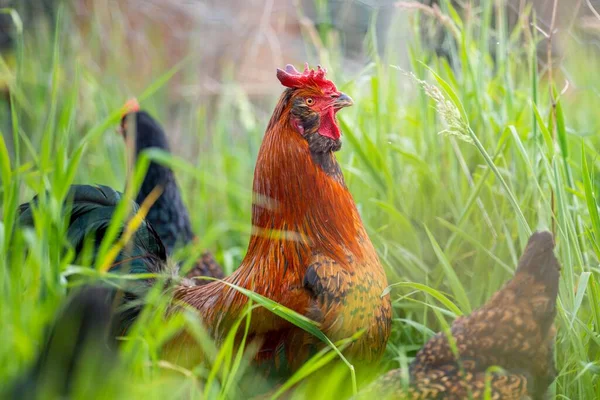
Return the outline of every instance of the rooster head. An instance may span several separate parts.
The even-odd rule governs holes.
[[[349,96],[337,90],[335,84],[326,78],[326,69],[318,66],[316,70],[310,69],[306,62],[304,72],[300,73],[291,65],[286,65],[285,70],[277,69],[277,76],[282,85],[289,88],[290,123],[297,132],[307,139],[312,149],[319,151],[337,151],[341,146],[341,132],[336,119],[336,113],[342,108],[353,105],[353,101]]]

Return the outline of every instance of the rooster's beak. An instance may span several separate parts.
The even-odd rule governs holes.
[[[339,93],[341,94],[335,99],[334,104],[334,108],[337,110],[342,109],[340,108],[348,107],[353,105],[353,100],[347,95],[343,93]]]

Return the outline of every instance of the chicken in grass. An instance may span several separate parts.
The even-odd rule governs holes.
[[[277,77],[286,89],[279,99],[269,123],[258,155],[254,176],[253,189],[255,200],[252,211],[253,230],[246,255],[238,269],[223,282],[213,282],[203,287],[177,287],[174,298],[197,308],[207,325],[218,338],[241,314],[248,302],[247,297],[225,284],[230,283],[252,290],[318,322],[322,331],[334,341],[350,337],[363,330],[363,335],[346,349],[348,355],[361,361],[377,361],[383,353],[390,333],[391,307],[389,295],[382,296],[387,280],[375,250],[365,230],[334,153],[341,148],[341,133],[335,116],[339,110],[354,103],[327,78],[325,69],[310,70],[307,65],[302,74],[289,64],[284,70],[277,70]],[[292,368],[299,365],[320,344],[314,337],[262,308],[253,311],[250,334],[263,342],[259,355],[265,359],[284,358]]]
[[[189,213],[183,201],[182,196],[173,171],[167,166],[155,162],[151,162],[136,198],[136,203],[141,204],[157,186],[162,187],[162,193],[150,209],[147,216],[147,220],[156,230],[166,248],[167,254],[171,254],[178,246],[188,245],[196,239],[192,230]],[[135,119],[135,136],[133,140],[136,159],[142,151],[152,148],[157,148],[166,152],[170,152],[166,135],[160,124],[145,111],[141,111],[138,102],[134,99],[127,102],[124,107],[125,112],[121,122],[120,130],[125,138],[128,131],[126,125],[130,119]],[[222,268],[216,261],[211,253],[205,252],[186,275],[189,278],[205,276],[221,279],[224,275]],[[195,283],[200,285],[205,284],[209,280],[195,279]]]
[[[29,371],[24,374],[13,383],[0,389],[0,397],[9,399],[76,398],[75,393],[94,392],[100,389],[107,383],[117,364],[117,342],[112,321],[114,290],[107,286],[77,288],[71,294],[53,322],[46,342],[36,361]],[[75,338],[73,332],[77,333]]]
[[[125,199],[122,194],[106,186],[72,185],[69,190],[64,207],[68,220],[66,235],[78,258],[88,255],[95,260],[105,234],[109,227],[118,204]],[[165,248],[158,234],[146,220],[142,220],[139,226],[128,242],[115,256],[110,265],[110,272],[119,273],[166,275],[170,278],[176,278],[178,274],[177,266],[168,261]],[[120,334],[126,332],[136,318],[141,308],[144,295],[154,282],[154,279],[130,280],[124,290],[125,305],[116,319],[116,332]],[[19,225],[23,227],[35,225],[34,210],[38,202],[37,197],[19,207]],[[139,206],[133,200],[130,205],[132,214],[139,213]],[[120,228],[121,235],[126,229],[123,224]],[[116,295],[117,291],[113,289],[112,296]],[[78,263],[84,260],[76,259]]]
[[[229,285],[234,285],[254,291],[318,322],[321,330],[332,340],[336,341],[363,333],[344,350],[351,359],[366,363],[378,361],[383,353],[390,333],[391,307],[389,295],[382,295],[387,285],[386,276],[363,224],[334,153],[341,148],[341,134],[336,118],[338,110],[351,105],[353,101],[326,78],[324,69],[297,71],[291,66],[278,70],[277,77],[286,88],[279,100],[269,123],[259,152],[255,170],[253,188],[255,199],[252,209],[253,228],[247,252],[239,268],[223,281],[214,281],[202,286],[187,285],[183,282],[175,283],[173,313],[182,305],[196,311],[218,343],[247,308],[249,299]],[[324,345],[315,337],[264,308],[253,308],[248,334],[260,347],[257,360],[293,371],[315,351]],[[163,247],[151,224],[145,222],[112,265],[129,272],[173,274],[167,262]],[[78,238],[93,235],[97,246],[106,229],[104,222],[113,215],[117,200],[114,195],[107,207],[104,193],[96,193],[96,203],[84,208],[79,203],[86,200],[77,193],[94,190],[104,192],[109,188],[75,187],[73,199],[65,208],[71,215],[69,236],[75,249],[79,249]],[[197,356],[190,346],[195,342],[185,332],[172,340],[166,350],[168,354],[190,361]],[[139,284],[128,290],[132,294],[124,296],[125,302],[137,298],[147,285]],[[126,322],[135,317],[135,306],[130,315],[123,318]]]
[[[555,333],[554,322],[560,271],[560,265],[553,252],[554,244],[552,235],[548,232],[538,232],[532,235],[520,260],[514,277],[483,306],[469,315],[457,318],[452,325],[450,333],[458,353],[454,351],[445,333],[439,333],[426,343],[410,365],[408,373],[409,385],[406,389],[402,384],[403,370],[394,370],[376,382],[365,391],[365,396],[376,393],[387,398],[428,399],[484,399],[486,390],[486,371],[488,372],[491,399],[543,399],[556,374],[553,355]],[[505,371],[488,370],[494,366],[500,367]]]

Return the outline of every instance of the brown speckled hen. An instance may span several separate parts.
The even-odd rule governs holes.
[[[486,370],[493,366],[500,366],[505,372],[490,371],[491,399],[543,399],[556,374],[553,357],[555,330],[553,323],[556,313],[556,302],[560,271],[560,266],[553,252],[554,244],[552,235],[548,232],[539,232],[532,235],[522,256],[514,277],[483,306],[469,315],[457,318],[450,329],[459,355],[459,362],[452,350],[446,334],[438,333],[418,352],[409,369],[409,387],[404,388],[402,384],[402,370],[393,370],[369,387],[365,393],[378,393],[391,398],[422,399],[447,399],[484,398]]]

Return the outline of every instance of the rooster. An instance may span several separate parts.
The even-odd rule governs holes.
[[[147,220],[156,230],[166,248],[167,254],[171,254],[178,246],[187,245],[196,239],[191,227],[189,213],[183,202],[180,190],[175,178],[174,172],[167,166],[151,161],[135,201],[140,205],[158,185],[162,188],[162,193],[150,209],[147,216]],[[126,138],[128,121],[135,118],[135,133],[134,142],[136,159],[145,149],[157,148],[166,152],[170,152],[166,135],[159,123],[146,112],[141,110],[136,100],[132,99],[125,104],[119,132]],[[223,270],[210,253],[206,251],[187,274],[188,278],[207,276],[220,279],[224,276]],[[198,278],[195,283],[200,285],[209,282]]]
[[[453,351],[446,333],[439,333],[427,342],[410,365],[408,374],[410,385],[407,389],[402,387],[402,370],[393,370],[369,387],[364,393],[371,395],[375,392],[391,398],[432,399],[462,399],[466,398],[483,399],[486,392],[486,370],[488,374],[491,399],[543,399],[556,374],[553,357],[555,330],[553,323],[556,315],[556,303],[560,272],[560,265],[553,252],[554,244],[552,235],[548,232],[537,232],[532,235],[520,260],[514,277],[483,306],[470,315],[457,318],[449,330],[457,351]],[[494,365],[504,369],[505,373],[489,370]]]
[[[341,148],[341,132],[335,117],[339,110],[353,104],[351,98],[338,91],[334,83],[327,79],[325,69],[310,70],[307,66],[302,74],[289,64],[285,69],[276,71],[279,81],[286,87],[269,122],[257,159],[253,185],[255,199],[252,210],[253,230],[246,255],[238,269],[222,281],[214,281],[200,287],[178,283],[174,288],[173,313],[183,305],[196,311],[216,340],[220,341],[248,306],[248,298],[230,285],[254,291],[318,322],[322,331],[333,341],[358,336],[345,350],[347,356],[359,361],[376,362],[382,355],[390,333],[391,307],[389,295],[383,295],[387,279],[374,248],[367,234],[334,153]],[[261,346],[256,359],[265,362],[287,359],[285,368],[296,369],[321,343],[308,333],[263,308],[254,308],[248,332]],[[104,194],[96,193],[95,199],[84,206],[76,191],[111,191],[107,188],[77,187],[70,208],[69,238],[74,239],[94,234],[97,243],[106,228],[95,220],[109,221],[116,205],[117,195],[108,200]],[[115,266],[122,268],[129,261],[131,273],[170,273],[163,244],[150,223],[144,222],[142,231],[135,234],[127,254],[120,254]],[[187,347],[192,339],[183,332],[168,345],[166,352],[192,357]],[[145,288],[142,283],[131,296],[124,296],[126,301]],[[135,308],[124,321],[135,319]]]
[[[323,332],[335,341],[363,332],[346,350],[348,355],[364,361],[378,361],[384,350],[390,333],[391,307],[389,295],[382,296],[387,280],[375,250],[365,230],[334,153],[341,148],[341,133],[336,118],[338,110],[353,104],[351,98],[338,91],[334,83],[327,79],[325,69],[310,70],[307,65],[302,74],[290,65],[277,71],[278,80],[287,88],[281,96],[269,122],[258,156],[254,175],[253,190],[255,197],[252,213],[253,230],[246,255],[238,269],[223,282],[213,282],[203,287],[177,287],[174,298],[197,309],[214,335],[218,338],[240,316],[248,302],[247,297],[226,284],[231,283],[267,297],[318,322]],[[264,342],[259,355],[267,360],[283,354],[291,366],[306,359],[315,344],[315,338],[260,307],[252,313],[250,332]]]

